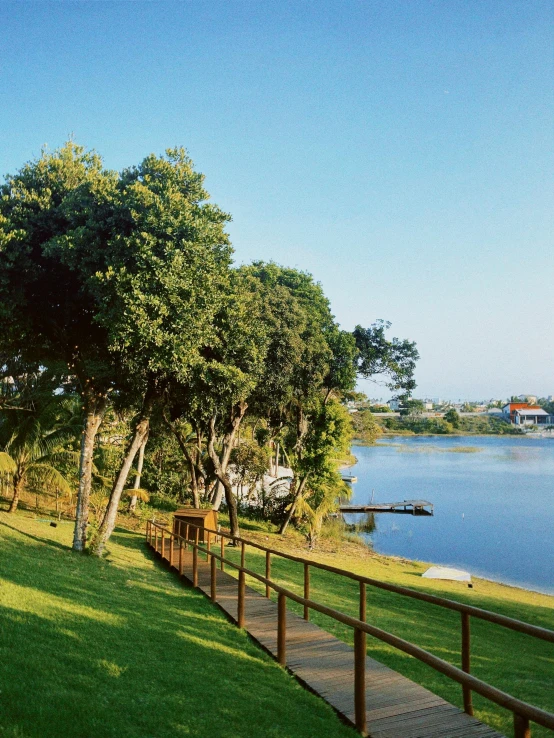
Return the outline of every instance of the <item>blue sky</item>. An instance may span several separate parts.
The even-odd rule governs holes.
[[[267,259],[310,271],[322,284],[344,328],[384,318],[393,323],[391,334],[416,340],[420,351],[416,394],[453,398],[504,397],[513,393],[554,394],[553,285],[554,4],[543,0],[353,1],[97,2],[4,2],[0,6],[0,174],[15,171],[46,144],[55,149],[72,133],[78,142],[101,153],[108,167],[121,168],[174,145],[186,146],[215,202],[233,215],[230,231],[238,262]],[[389,396],[386,388],[363,384],[372,396]]]

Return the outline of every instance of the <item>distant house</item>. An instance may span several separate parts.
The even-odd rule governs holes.
[[[554,415],[549,414],[539,406],[525,402],[523,403],[510,403],[504,406],[502,410],[503,415],[508,416],[511,423],[515,425],[554,425]]]
[[[392,399],[387,402],[387,404],[392,411],[397,411],[401,408],[401,404],[400,400],[396,399]]]
[[[521,402],[525,402],[529,404],[533,404],[533,405],[537,403],[537,396],[531,395],[520,395],[516,398]]]

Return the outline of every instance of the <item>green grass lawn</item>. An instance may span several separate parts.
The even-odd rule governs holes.
[[[119,530],[110,541],[108,558],[103,560],[71,553],[72,522],[61,522],[56,529],[27,512],[11,516],[0,511],[0,737],[5,738],[157,738],[187,736],[263,737],[354,738],[355,732],[343,725],[325,702],[306,691],[222,615],[202,594],[182,586],[176,576],[157,564],[146,550],[142,536]]]
[[[344,553],[315,553],[311,558],[374,578],[463,602],[554,630],[554,598],[547,596],[475,578],[473,590],[462,583],[420,579],[428,564],[376,555],[363,546],[346,544],[341,547]],[[471,618],[472,673],[487,682],[541,708],[554,712],[554,645],[477,619]],[[367,622],[417,644],[456,666],[461,666],[460,647],[461,643],[460,614],[368,586],[367,591]],[[463,707],[461,687],[417,660],[368,635],[368,654],[458,706]],[[358,583],[314,568],[311,575],[311,599],[357,617],[358,613]],[[295,534],[284,540],[266,529],[261,532],[255,523],[244,522],[242,535],[265,545],[302,556],[308,555]],[[475,694],[474,705],[478,717],[505,735],[513,735],[512,714]],[[301,564],[274,557],[271,578],[299,594],[303,594],[303,568]],[[312,610],[311,619],[346,642],[353,644],[353,630]],[[263,575],[265,571],[265,554],[247,546],[246,566]],[[552,736],[552,732],[533,724],[532,737]],[[225,556],[238,562],[239,552],[228,547]],[[252,578],[246,578],[249,585],[263,592],[264,586]],[[289,608],[301,615],[301,606],[290,601]],[[229,573],[236,574],[229,566]]]

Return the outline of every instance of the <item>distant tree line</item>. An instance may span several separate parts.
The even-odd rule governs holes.
[[[414,387],[413,372],[418,355],[415,343],[385,336],[390,324],[381,321],[346,332],[337,324],[321,287],[309,273],[264,262],[238,267],[232,264],[232,249],[225,228],[231,217],[209,201],[204,181],[183,149],[173,149],[119,172],[106,170],[100,157],[70,141],[59,150],[43,153],[6,179],[0,190],[0,479],[13,512],[24,489],[50,494],[57,507],[70,501],[75,515],[73,549],[102,554],[123,503],[132,511],[153,495],[218,508],[226,502],[232,535],[239,535],[237,496],[230,473],[232,467],[246,485],[253,485],[281,457],[294,472],[287,504],[278,512],[281,532],[296,518],[308,519],[313,536],[341,486],[336,462],[348,448],[352,432],[351,420],[340,400],[355,387],[357,377],[382,379],[397,395],[409,395]]]

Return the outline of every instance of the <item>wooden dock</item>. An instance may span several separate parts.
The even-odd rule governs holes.
[[[501,738],[500,734],[442,699],[375,660],[366,657],[365,682],[367,734],[373,738]],[[353,649],[318,626],[286,610],[286,667],[301,683],[327,701],[346,722],[352,725],[356,724],[355,706],[353,690],[355,665]],[[250,636],[274,657],[278,657],[278,604],[246,586],[244,602],[244,625]],[[241,615],[238,611],[238,579],[215,567],[215,557],[210,565],[200,553],[197,557],[197,587],[214,600],[226,615],[236,622]],[[193,554],[190,549],[180,549],[179,544],[159,541],[157,535],[150,547],[189,583],[193,584]]]
[[[431,502],[424,500],[405,500],[400,502],[386,503],[379,503],[364,505],[340,505],[339,509],[341,513],[390,513],[420,515],[425,515],[429,516],[434,514],[434,507]]]

